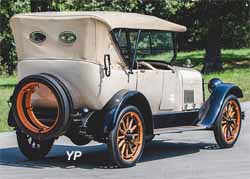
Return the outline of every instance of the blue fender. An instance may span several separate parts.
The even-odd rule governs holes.
[[[197,125],[202,126],[207,129],[208,129],[212,128],[214,123],[219,115],[220,112],[223,104],[226,97],[231,94],[234,95],[239,98],[243,97],[243,94],[241,89],[237,86],[233,84],[225,83],[221,83],[218,83],[211,92],[211,94],[207,101],[205,102],[204,103],[200,109],[198,117],[198,121]]]
[[[107,103],[102,111],[104,114],[104,134],[108,135],[110,131],[115,127],[118,117],[119,113],[123,108],[126,105],[134,105],[139,108],[143,116],[147,131],[145,132],[148,134],[153,134],[153,129],[152,112],[149,103],[144,95],[137,91],[121,90],[113,96],[109,102]]]

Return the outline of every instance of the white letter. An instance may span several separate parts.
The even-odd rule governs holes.
[[[82,153],[79,151],[75,151],[74,160],[76,160],[76,158],[81,157]]]
[[[73,155],[74,151],[71,152],[67,151],[66,152],[68,156],[68,160],[70,160],[71,156]]]

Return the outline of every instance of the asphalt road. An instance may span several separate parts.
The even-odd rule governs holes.
[[[147,146],[140,162],[135,167],[122,169],[107,167],[107,150],[105,145],[92,142],[86,146],[80,147],[74,145],[66,138],[62,137],[57,141],[49,155],[44,160],[33,162],[26,160],[20,152],[16,143],[15,134],[11,132],[0,134],[0,179],[50,179],[97,178],[120,179],[125,178],[129,179],[134,178],[158,179],[162,178],[175,179],[193,178],[202,179],[250,179],[250,102],[248,103],[242,103],[243,110],[246,112],[246,118],[243,122],[242,130],[237,144],[232,149],[218,149],[215,143],[213,133],[208,131],[201,131],[187,132],[179,134],[172,134],[157,136],[151,144]],[[74,161],[68,161],[66,151],[74,151],[79,149],[83,153],[82,157]]]

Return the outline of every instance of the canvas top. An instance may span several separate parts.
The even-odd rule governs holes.
[[[80,11],[76,12],[47,12],[31,13],[27,13],[15,15],[12,19],[12,20],[16,18],[20,18],[45,19],[71,19],[86,18],[93,19],[101,21],[107,25],[112,29],[121,28],[142,29],[161,30],[179,32],[184,32],[186,31],[186,27],[181,25],[164,20],[154,16],[146,15],[135,13],[114,12],[100,11]]]

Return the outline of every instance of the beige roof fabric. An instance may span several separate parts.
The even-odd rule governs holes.
[[[19,14],[14,16],[15,19],[15,17],[24,18],[29,18],[31,15],[33,19],[34,17],[38,19],[43,18],[47,18],[54,19],[52,18],[61,19],[83,18],[91,18],[99,20],[103,22],[108,25],[111,29],[120,28],[146,29],[157,30],[162,30],[180,32],[184,32],[186,31],[186,27],[181,25],[176,24],[159,18],[152,16],[134,13],[113,12],[99,11],[84,11],[82,12],[51,12],[33,13]]]

